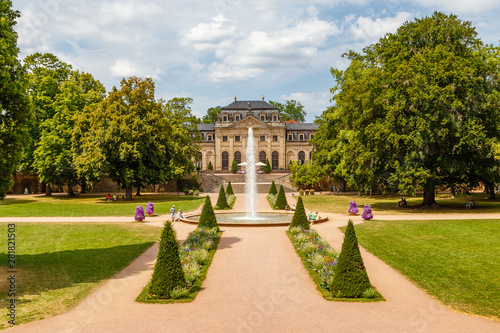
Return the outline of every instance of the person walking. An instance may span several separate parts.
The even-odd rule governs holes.
[[[173,223],[175,219],[175,205],[172,205],[171,210],[170,208],[171,215],[171,219]]]

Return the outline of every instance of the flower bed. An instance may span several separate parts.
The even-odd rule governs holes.
[[[277,195],[272,194],[268,194],[267,197],[267,199],[270,205],[273,209],[277,209],[275,207],[277,199]]]
[[[149,283],[143,290],[136,300],[136,301],[148,303],[162,303],[185,302],[189,302],[193,301],[200,290],[203,282],[206,277],[208,270],[216,251],[222,233],[215,228],[211,229],[205,228],[197,228],[191,233],[183,244],[179,247],[179,255],[187,284],[187,288],[174,289],[171,294],[172,299],[158,299],[154,295],[148,294]]]
[[[301,258],[304,266],[312,279],[316,283],[316,288],[322,295],[326,299],[332,301],[367,302],[385,300],[374,289],[374,295],[367,295],[368,297],[355,299],[339,298],[333,297],[330,291],[330,284],[332,283],[339,254],[325,241],[319,236],[318,232],[312,229],[306,230],[295,227],[290,229],[287,233],[294,246],[297,253]]]

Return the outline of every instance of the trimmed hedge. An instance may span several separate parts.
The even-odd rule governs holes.
[[[186,288],[187,285],[179,256],[179,246],[175,232],[170,221],[167,221],[161,235],[157,259],[149,288],[149,294],[162,299],[169,299],[173,290],[177,288]]]
[[[287,202],[283,186],[281,184],[280,187],[277,197],[275,207],[275,209],[285,209],[286,205],[287,207]]]
[[[277,195],[278,191],[277,192],[276,186],[274,182],[274,180],[273,180],[268,194]]]
[[[209,229],[216,228],[217,228],[218,231],[218,226],[216,218],[211,202],[210,198],[207,194],[206,198],[201,215],[199,220],[198,227],[204,227]]]
[[[232,188],[231,181],[229,181],[226,189],[226,194],[227,196],[232,195],[234,195],[233,189]]]
[[[349,220],[342,248],[335,271],[335,276],[332,284],[330,290],[334,297],[345,298],[359,298],[363,297],[363,293],[372,287],[369,280],[359,249],[358,243],[353,224],[351,220]]]
[[[225,191],[223,185],[221,185],[219,194],[218,199],[216,204],[215,209],[227,209],[228,207],[228,205]]]
[[[296,208],[291,223],[289,227],[289,230],[294,227],[299,227],[297,228],[309,230],[310,226],[305,210],[302,199],[301,197],[298,197]]]

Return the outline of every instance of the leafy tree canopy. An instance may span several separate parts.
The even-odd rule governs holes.
[[[290,179],[293,183],[295,187],[296,186],[303,189],[307,189],[318,188],[317,184],[321,181],[322,178],[325,173],[322,167],[316,163],[314,165],[310,160],[306,160],[305,164],[299,164],[298,161],[294,161],[289,167],[290,173]]]
[[[301,103],[297,101],[292,99],[293,100],[287,100],[284,104],[277,102],[273,101],[269,101],[269,105],[270,104],[278,108],[279,112],[283,115],[283,120],[296,120],[303,123],[305,120],[306,112],[304,111],[304,107]]]
[[[216,122],[219,114],[221,114],[222,108],[221,106],[216,106],[218,107],[212,107],[208,109],[206,114],[202,119],[202,123],[207,124],[212,124]]]
[[[498,89],[498,48],[483,45],[471,23],[459,20],[456,16],[436,12],[431,16],[404,23],[394,34],[388,34],[377,43],[366,47],[361,55],[352,51],[345,55],[351,62],[346,70],[330,70],[337,84],[332,90],[334,104],[324,112],[318,121],[321,127],[312,141],[318,148],[314,156],[333,176],[344,178],[349,186],[362,191],[399,191],[404,194],[413,194],[419,187],[424,190],[424,204],[429,205],[435,204],[434,194],[436,186],[450,186],[464,183],[475,186],[478,182],[498,182],[498,173],[493,173],[498,163],[493,157],[493,144],[498,140],[499,134],[500,97]]]

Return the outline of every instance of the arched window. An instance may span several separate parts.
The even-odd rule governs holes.
[[[259,154],[259,161],[263,163],[267,162],[266,161],[266,153],[265,151],[261,151]]]
[[[298,161],[299,165],[301,165],[305,163],[305,153],[304,151],[300,151],[298,154]]]
[[[222,170],[228,170],[229,168],[229,155],[226,151],[222,153]]]
[[[202,152],[198,152],[198,159],[196,163],[196,167],[200,169],[201,170],[202,168],[202,164],[203,166],[202,161]]]
[[[238,165],[239,164],[241,163],[241,153],[238,151],[237,150],[234,154],[234,159]],[[241,170],[241,166],[238,166],[238,170]]]
[[[279,153],[276,151],[275,150],[272,154],[272,170],[278,170],[279,164]]]

